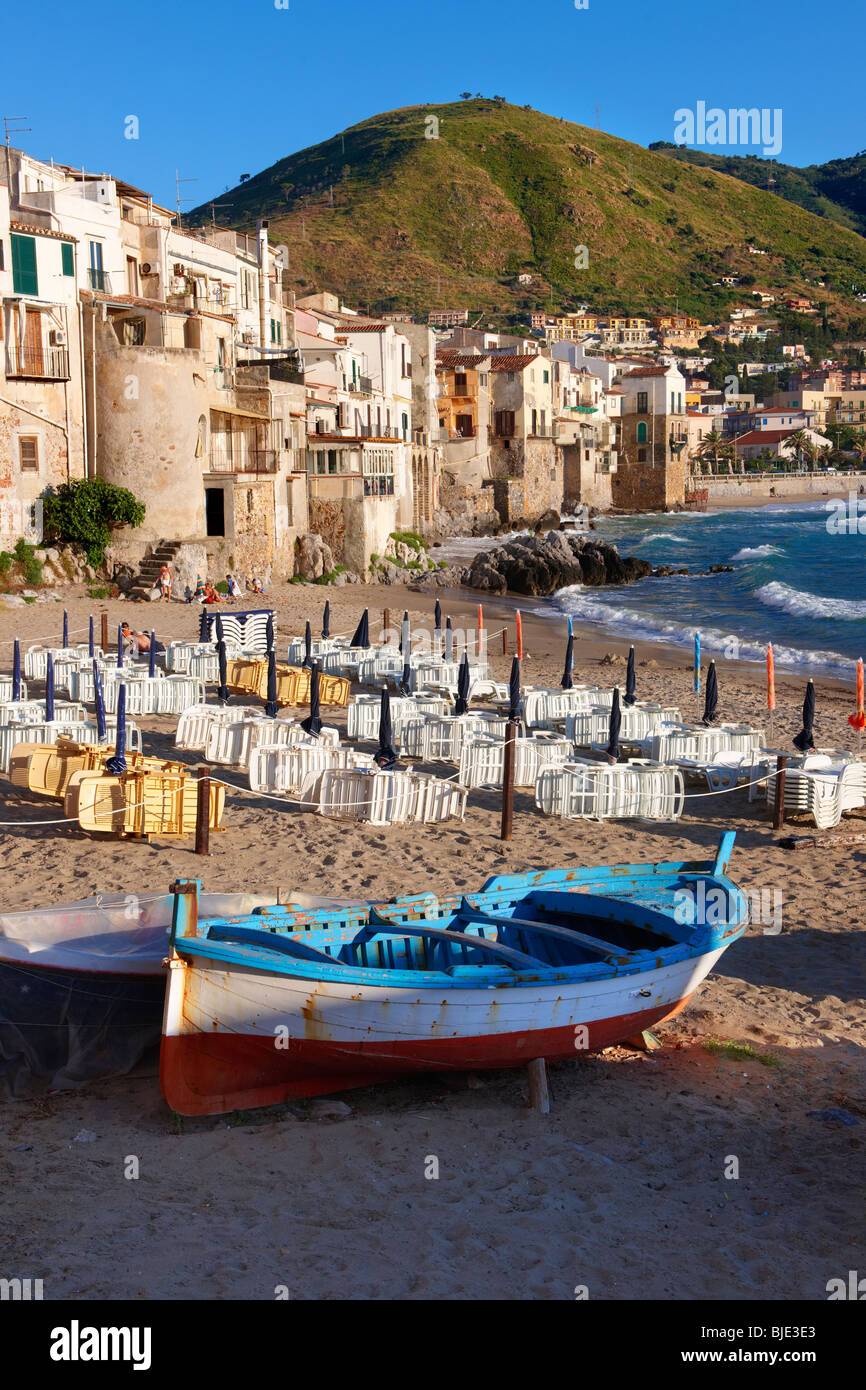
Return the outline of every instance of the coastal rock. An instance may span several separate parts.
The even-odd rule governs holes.
[[[634,558],[622,558],[614,545],[552,529],[544,536],[517,537],[502,546],[476,556],[471,565],[464,573],[463,584],[497,594],[508,591],[533,597],[547,595],[561,588],[577,584],[592,586],[628,583],[653,573],[649,562]]]
[[[334,569],[334,558],[330,548],[317,533],[307,533],[298,538],[295,548],[295,576],[307,581],[314,581]]]

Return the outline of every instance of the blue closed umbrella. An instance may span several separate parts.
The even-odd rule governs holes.
[[[609,741],[605,751],[610,763],[617,763],[619,756],[619,739],[621,723],[620,697],[619,687],[614,687],[613,697],[609,722]]]
[[[96,712],[97,736],[99,742],[105,742],[107,738],[107,728],[106,715],[100,674],[96,659],[92,662]]]
[[[814,735],[815,691],[813,682],[808,680],[802,713],[803,725],[801,732],[793,738],[794,745],[804,754],[814,749]]]
[[[220,613],[215,614],[215,634],[217,643],[220,641],[224,640],[224,633],[222,617]]]
[[[352,640],[350,645],[354,648],[359,647],[369,647],[369,627],[368,610],[365,609]]]
[[[53,655],[49,652],[47,658],[46,684],[45,699],[45,714],[46,722],[53,722],[55,715],[55,706],[54,702],[55,690]]]
[[[95,654],[94,631],[94,620],[92,615],[90,615],[89,620],[88,654],[92,659]]]
[[[509,683],[509,703],[508,720],[516,722],[520,716],[521,695],[520,690],[520,659],[515,655],[512,661]]]
[[[156,645],[155,632],[151,629],[150,636],[149,661],[148,674],[151,679],[155,677],[156,659]]]
[[[217,692],[218,698],[223,705],[229,701],[229,692],[227,684],[227,658],[225,640],[220,640],[217,645],[219,680]]]
[[[330,636],[330,603],[326,600],[324,608],[322,626],[322,639],[327,640]]]
[[[457,697],[454,711],[455,717],[467,713],[469,707],[470,679],[469,663],[467,654],[464,650],[458,671],[457,690]]]
[[[410,628],[408,612],[404,611],[401,627],[401,632],[399,648],[400,653],[408,659],[410,648]]]
[[[268,652],[267,691],[267,698],[265,704],[265,712],[268,718],[276,719],[278,714],[276,667],[276,656],[272,646]]]
[[[275,639],[273,613],[269,611],[266,622],[266,645],[268,652],[274,648]]]
[[[390,698],[387,688],[383,687],[381,696],[378,747],[374,760],[377,765],[384,769],[392,768],[398,759],[393,746],[393,738],[390,705]]]
[[[117,634],[117,669],[123,669],[123,642],[122,625],[118,625]]]
[[[434,628],[441,631],[441,606],[438,598],[435,603],[434,612]]]
[[[21,659],[19,639],[14,639],[13,658],[12,687],[12,699],[17,702],[21,700],[22,696],[21,673]]]
[[[446,620],[444,660],[447,662],[453,661],[453,632],[451,619],[449,616]]]
[[[319,663],[314,661],[311,668],[310,689],[310,715],[305,719],[301,721],[301,726],[310,736],[318,737],[321,731],[322,725],[320,714]]]
[[[209,633],[208,614],[206,609],[203,607],[200,615],[199,636],[199,643],[206,643],[209,639]]]
[[[412,688],[412,673],[410,664],[405,654],[401,678],[399,684],[399,690],[402,695],[407,697],[411,694]]]
[[[118,694],[116,740],[115,754],[106,763],[107,770],[116,775],[126,771],[127,767],[125,757],[126,735],[126,684],[121,683]]]
[[[68,647],[68,611],[64,609],[63,615],[62,634],[62,646],[64,649]]]
[[[694,690],[696,694],[700,694],[701,676],[701,642],[700,633],[696,631],[694,641]]]
[[[567,642],[564,671],[560,686],[565,690],[572,690],[574,685],[572,671],[573,673],[573,652],[574,644],[573,633],[569,631]]]
[[[624,701],[625,705],[630,706],[636,704],[635,655],[634,646],[629,649],[626,679],[626,687]]]
[[[710,661],[707,673],[705,692],[705,702],[704,713],[702,722],[706,725],[710,725],[715,720],[719,702],[716,670],[714,661]]]
[[[311,632],[311,627],[308,620],[305,626],[305,652],[302,664],[302,669],[312,669],[312,658],[311,647],[312,643]]]

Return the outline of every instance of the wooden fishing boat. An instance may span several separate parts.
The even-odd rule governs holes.
[[[160,1066],[162,1092],[169,1105],[183,1115],[218,1114],[382,1081],[415,1072],[507,1067],[537,1059],[564,1059],[629,1038],[679,1011],[728,946],[744,932],[748,916],[746,897],[724,876],[735,834],[723,834],[715,860],[586,868],[491,878],[475,895],[438,898],[431,894],[338,910],[302,911],[290,905],[224,921],[199,917],[196,881],[177,883]]]

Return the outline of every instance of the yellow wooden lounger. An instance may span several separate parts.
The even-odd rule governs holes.
[[[245,694],[258,694],[262,671],[267,674],[267,662],[259,659],[235,659],[227,662],[227,685],[231,690]]]
[[[63,801],[70,779],[75,772],[82,771],[101,772],[114,752],[111,746],[81,744],[68,740],[59,740],[55,745],[17,745],[14,751],[16,785],[23,786],[35,794]],[[157,772],[174,772],[187,774],[188,770],[183,763],[150,757],[134,751],[125,755],[129,769],[144,769]]]
[[[166,773],[134,768],[121,775],[80,773],[71,778],[66,800],[66,814],[77,818],[81,828],[92,833],[107,833],[140,837],[193,835],[196,827],[198,783],[185,773]],[[225,788],[219,784],[210,784],[209,825],[214,830],[219,828],[224,808]]]

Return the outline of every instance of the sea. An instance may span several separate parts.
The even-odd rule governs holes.
[[[747,662],[764,662],[767,643],[772,642],[777,668],[851,680],[856,659],[866,655],[866,497],[851,493],[847,497],[798,503],[780,503],[722,511],[597,518],[593,537],[615,543],[623,556],[636,556],[657,565],[687,566],[692,571],[730,564],[731,573],[648,578],[627,586],[562,588],[541,608],[537,599],[525,606],[550,615],[550,603],[563,614],[621,639],[693,648],[695,632],[700,632],[703,654]],[[462,539],[448,542],[440,553],[469,563],[475,550],[503,543],[500,539],[483,541]]]

